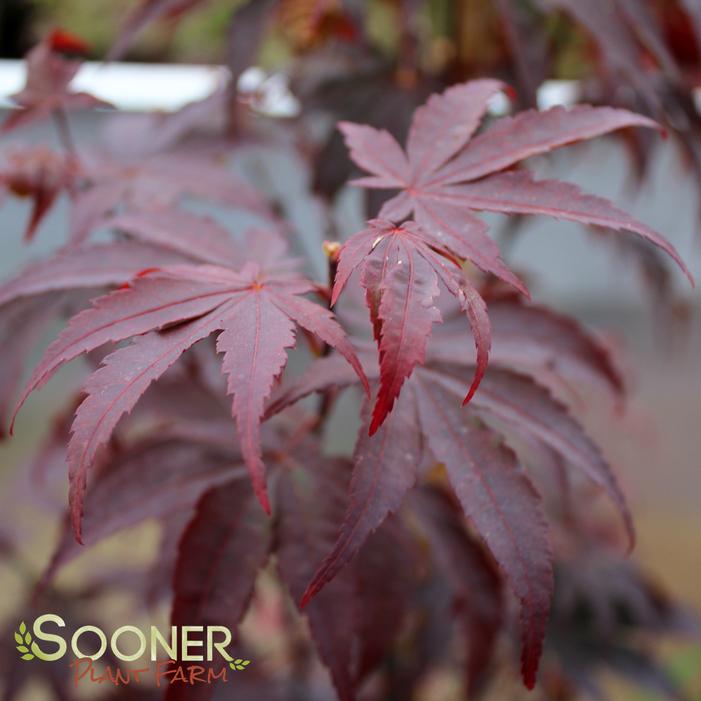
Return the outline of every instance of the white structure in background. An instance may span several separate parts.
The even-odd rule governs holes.
[[[238,81],[237,87],[240,98],[249,104],[252,109],[268,116],[280,118],[289,118],[299,116],[301,105],[290,89],[288,77],[282,73],[268,74],[261,67],[253,66],[242,73]]]
[[[122,63],[111,63],[85,62],[71,85],[75,90],[88,92],[126,111],[175,111],[190,102],[202,100],[228,81],[228,70],[220,66]],[[0,107],[8,107],[12,104],[7,98],[21,89],[24,85],[26,72],[24,61],[2,60],[0,64]]]
[[[85,62],[71,85],[77,90],[88,92],[124,111],[175,111],[188,103],[206,98],[229,80],[228,70],[222,66],[165,64],[111,63]],[[272,117],[288,118],[299,115],[300,104],[291,92],[287,76],[281,73],[270,74],[255,66],[244,71],[237,84],[242,98],[255,110]],[[26,71],[24,60],[0,60],[0,108],[12,107],[9,96],[19,91],[24,86]],[[538,102],[542,110],[558,104],[570,104],[577,99],[577,87],[575,83],[564,81],[549,81],[540,90]],[[492,104],[494,114],[503,114],[510,109],[506,95],[497,95]]]

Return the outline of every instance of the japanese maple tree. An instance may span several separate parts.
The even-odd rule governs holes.
[[[162,524],[162,548],[130,590],[144,602],[169,601],[173,624],[239,626],[246,615],[256,616],[257,583],[263,571],[294,600],[295,612],[285,613],[285,634],[299,638],[299,614],[307,618],[311,642],[335,690],[320,696],[314,669],[291,656],[298,698],[409,699],[430,671],[454,657],[458,639],[466,693],[475,695],[512,659],[501,651],[501,640],[518,649],[523,682],[531,690],[537,682],[544,651],[548,672],[541,686],[550,699],[583,685],[580,675],[620,661],[623,649],[650,678],[664,679],[652,661],[609,634],[596,616],[582,633],[567,596],[596,599],[597,611],[614,604],[613,579],[635,592],[642,606],[632,623],[641,630],[674,630],[687,616],[679,607],[656,596],[652,586],[618,551],[633,548],[633,519],[614,471],[577,418],[571,388],[586,387],[602,408],[625,401],[625,381],[607,345],[577,322],[532,301],[526,284],[507,263],[481,212],[534,215],[578,222],[617,237],[637,237],[643,251],[662,250],[693,283],[689,270],[664,236],[616,206],[563,180],[538,179],[528,169],[527,158],[621,130],[628,135],[661,127],[652,118],[623,109],[580,104],[489,118],[491,100],[514,92],[500,79],[462,81],[433,93],[415,109],[404,108],[405,148],[374,114],[370,125],[351,120],[337,123],[348,153],[333,157],[358,171],[349,185],[372,191],[364,225],[353,232],[341,224],[319,161],[329,135],[317,136],[304,108],[293,129],[256,111],[256,102],[237,99],[235,84],[173,114],[133,119],[70,86],[88,48],[78,37],[56,30],[27,56],[27,83],[0,132],[17,134],[29,123],[54,120],[61,147],[4,148],[0,184],[9,195],[32,198],[27,243],[42,235],[44,215],[64,195],[70,208],[61,246],[0,284],[0,421],[11,434],[15,415],[66,364],[84,355],[89,372],[82,386],[67,394],[64,409],[28,469],[38,490],[67,464],[69,488],[62,533],[34,597],[54,599],[71,610],[77,602],[51,589],[55,574],[83,549],[150,518]],[[251,63],[265,23],[292,17],[306,26],[305,50],[329,39],[359,42],[353,11],[339,3],[248,2],[233,25],[231,74]],[[178,17],[202,2],[141,2],[128,20],[112,52],[120,56],[149,21]],[[342,394],[357,411],[360,428],[352,455],[330,450],[325,433]],[[103,143],[87,145],[73,139],[68,112],[98,107],[109,124]],[[292,202],[258,175],[284,149],[302,182]],[[28,354],[57,318],[66,321],[22,386],[20,380]],[[246,682],[253,698],[291,698],[263,668]],[[293,205],[305,206],[323,221],[330,241],[316,240],[300,226]],[[169,685],[165,699],[213,698],[216,689]],[[588,503],[605,493],[621,520],[587,514]],[[579,592],[579,570],[614,572]],[[236,46],[238,31],[250,30],[249,43]],[[313,265],[323,254],[329,277]]]

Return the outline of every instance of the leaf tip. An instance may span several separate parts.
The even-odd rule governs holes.
[[[8,434],[10,437],[14,436],[14,432],[16,420],[18,414],[23,404],[23,399],[18,402],[18,403],[15,407],[12,414],[9,425],[8,430]]]
[[[365,395],[368,400],[370,400],[372,396],[370,385],[366,374],[359,361],[357,361],[357,367],[353,366],[360,381]]]
[[[393,408],[397,397],[389,396],[387,392],[381,387],[376,400],[372,413],[368,434],[371,437],[378,431]]]
[[[153,273],[161,271],[159,267],[148,267],[138,271],[134,276],[136,279],[145,277]]]
[[[323,579],[317,573],[311,582],[310,582],[299,601],[299,608],[304,609],[320,591],[324,585]]]
[[[84,39],[57,26],[50,34],[48,38],[49,45],[52,51],[63,54],[83,56],[87,55],[90,51],[90,46]]]
[[[341,292],[341,289],[335,284],[333,285],[330,303],[330,306],[333,307],[335,306],[337,302]]]
[[[535,687],[536,683],[535,675],[530,675],[524,674],[524,685],[528,691],[533,691]]]
[[[537,680],[537,675],[541,651],[540,645],[536,649],[524,648],[522,657],[521,674],[523,683],[527,690],[531,691],[535,688]]]
[[[471,401],[475,394],[478,388],[481,383],[483,373],[475,377],[469,390],[462,403],[463,408]]]
[[[368,436],[372,437],[377,433],[383,422],[387,412],[385,411],[377,411],[377,404],[368,430]]]
[[[272,511],[265,483],[262,482],[255,485],[255,492],[259,502],[267,516],[271,516]]]

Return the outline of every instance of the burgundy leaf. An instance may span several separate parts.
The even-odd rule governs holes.
[[[82,530],[86,545],[93,545],[114,534],[150,518],[164,518],[172,513],[177,513],[192,507],[206,489],[225,480],[230,481],[238,473],[241,478],[246,474],[243,468],[237,468],[235,456],[208,450],[202,446],[162,436],[156,439],[138,442],[124,450],[120,450],[98,469],[86,492]],[[68,520],[62,531],[59,543],[43,576],[44,583],[48,582],[60,568],[83,551],[76,545]]]
[[[640,40],[655,57],[663,69],[671,76],[678,80],[680,76],[679,69],[673,56],[665,44],[665,37],[657,23],[651,7],[647,6],[645,2],[636,2],[636,0],[617,0],[621,13],[636,31]]]
[[[411,131],[411,146],[408,159],[395,140],[387,133],[345,122],[340,125],[354,162],[373,175],[356,183],[365,187],[399,189],[411,199],[411,205],[403,198],[396,198],[386,205],[380,215],[400,222],[414,211],[414,216],[430,235],[440,238],[459,256],[470,260],[484,270],[500,277],[518,289],[522,288],[500,259],[494,246],[484,248],[485,228],[476,225],[472,212],[484,209],[506,213],[546,214],[594,225],[635,232],[664,249],[692,279],[673,247],[658,234],[601,198],[591,198],[564,184],[542,184],[540,191],[526,173],[505,173],[480,181],[486,175],[498,173],[529,157],[572,143],[596,137],[624,127],[656,127],[655,123],[647,118],[622,110],[581,106],[568,110],[559,107],[543,112],[526,112],[513,118],[501,120],[481,135],[468,141],[486,107],[486,99],[498,89],[498,85],[487,80],[452,87],[440,96],[433,96],[426,105],[415,113]],[[445,110],[464,94],[481,94],[466,118],[447,136]],[[429,158],[429,145],[435,147]]]
[[[470,696],[477,694],[483,684],[494,654],[498,634],[502,624],[504,604],[501,581],[493,563],[467,533],[461,517],[447,496],[437,489],[421,489],[412,496],[412,503],[426,530],[435,555],[452,586],[468,638],[467,680]]]
[[[134,242],[121,241],[107,244],[94,244],[75,250],[63,250],[51,257],[29,264],[19,274],[0,284],[0,306],[22,297],[27,297],[52,292],[81,288],[92,288],[125,284],[140,271],[162,265],[186,262],[184,258],[175,254],[170,254],[158,248]]]
[[[602,455],[600,450],[586,434],[579,424],[569,414],[565,406],[552,397],[548,391],[540,387],[529,378],[505,371],[493,372],[485,381],[485,388],[474,408],[490,413],[518,430],[527,432],[552,448],[570,463],[580,469],[593,481],[605,490],[619,510],[623,519],[631,549],[635,541],[635,533],[631,514],[624,495],[612,470]]]
[[[173,625],[227,625],[233,628],[241,620],[251,597],[256,574],[268,558],[270,534],[269,523],[257,507],[250,488],[244,480],[214,487],[204,494],[197,507],[197,512],[181,539],[175,577],[175,596],[171,618]]]
[[[498,442],[495,434],[469,417],[450,410],[451,393],[423,377],[416,383],[419,415],[423,432],[436,459],[445,464],[450,481],[468,518],[483,539],[504,572],[521,605],[523,637],[522,671],[527,688],[534,688],[553,589],[553,565],[547,525],[541,509],[540,499],[531,482],[519,467],[514,454]]]
[[[194,515],[194,505],[189,505],[175,512],[169,513],[161,518],[161,531],[159,535],[157,554],[147,570],[144,583],[144,599],[148,607],[155,606],[165,601],[171,602],[172,592],[172,586],[179,548],[180,539]]]
[[[48,117],[58,110],[65,111],[112,106],[88,94],[81,92],[73,92],[68,88],[80,67],[80,61],[67,59],[62,53],[63,48],[69,39],[74,46],[79,44],[85,47],[83,42],[63,32],[54,32],[31,50],[26,59],[27,67],[27,77],[25,86],[20,92],[12,96],[12,100],[22,109],[9,115],[0,127],[0,132],[6,132]]]
[[[381,242],[376,248],[376,253],[364,269],[363,285],[379,300],[376,311],[380,326],[379,352],[380,366],[380,386],[369,429],[369,435],[373,435],[391,410],[404,382],[416,366],[425,361],[426,346],[433,324],[442,321],[440,314],[434,302],[439,293],[438,280],[429,263],[410,246],[406,246],[398,237],[392,237]]]
[[[368,538],[358,556],[356,568],[356,591],[358,602],[355,628],[357,633],[359,648],[357,667],[357,676],[360,681],[370,674],[393,653],[393,647],[402,632],[406,615],[410,612],[410,594],[416,579],[416,558],[418,554],[397,522],[388,521]]]
[[[435,202],[426,197],[413,205],[417,222],[426,230],[433,232],[436,239],[440,240],[444,247],[463,259],[469,260],[482,270],[496,276],[526,296],[531,297],[523,282],[509,269],[500,256],[498,246],[489,235],[487,224],[478,217],[445,201]],[[393,218],[385,205],[381,213],[391,219]]]
[[[279,472],[277,482],[277,497],[279,516],[276,534],[278,564],[281,576],[289,588],[295,600],[300,601],[313,574],[314,564],[331,550],[333,536],[343,518],[348,470],[344,461],[325,460],[320,464],[316,464],[305,460],[305,469],[295,466]],[[344,571],[305,607],[312,635],[322,661],[328,668],[341,701],[353,701],[355,682],[354,664],[355,584],[350,572]]]
[[[83,166],[89,185],[74,196],[71,229],[71,242],[76,245],[84,241],[94,229],[107,223],[110,215],[138,213],[145,210],[161,212],[171,209],[187,196],[248,211],[265,221],[267,226],[278,226],[278,220],[261,194],[223,164],[204,153],[184,151],[151,155],[147,158],[125,154],[111,158],[99,153]],[[206,255],[206,249],[200,252]]]
[[[0,366],[0,439],[4,437],[12,405],[21,386],[22,377],[27,357],[34,349],[36,344],[51,322],[57,305],[61,300],[60,295],[57,299],[19,300],[0,307],[0,336],[3,340],[3,360]]]
[[[625,79],[649,108],[663,117],[663,109],[660,91],[651,79],[652,71],[640,70],[642,50],[629,19],[619,11],[622,4],[620,0],[611,5],[607,0],[591,0],[587,3],[581,3],[574,0],[546,0],[550,5],[561,9],[573,17],[591,36],[595,41],[607,70],[613,74]]]
[[[513,295],[494,298],[488,302],[488,312],[492,330],[493,344],[490,354],[491,365],[531,374],[543,381],[562,384],[573,381],[584,386],[594,384],[614,393],[621,399],[624,392],[624,380],[611,351],[605,344],[571,318],[541,306],[523,304]],[[471,362],[464,349],[466,338],[461,316],[455,314],[434,336],[429,351],[429,360],[436,362],[444,362],[455,365],[464,365]]]
[[[340,353],[355,372],[368,396],[370,392],[369,385],[361,364],[356,355],[353,347],[342,328],[334,318],[331,312],[301,297],[288,295],[273,294],[273,303],[300,326],[313,334]]]
[[[220,625],[235,629],[243,617],[253,595],[256,576],[267,560],[270,547],[270,525],[256,504],[249,486],[239,481],[214,488],[205,494],[199,502],[196,514],[182,536],[174,578],[174,595],[171,623],[178,626],[189,625],[197,626]],[[168,701],[193,700],[204,701],[210,698],[215,690],[211,684],[197,684],[194,688],[184,683],[171,683],[165,697]],[[217,673],[227,663],[218,655],[211,664]]]
[[[490,361],[496,365],[508,365],[514,370],[526,367],[541,368],[549,373],[570,377],[584,384],[594,382],[604,385],[620,396],[625,390],[624,380],[611,351],[603,342],[572,319],[541,306],[524,305],[515,300],[490,301],[488,308],[494,342]]]
[[[523,304],[513,294],[490,300],[488,309],[493,338],[490,360],[493,366],[531,374],[540,381],[550,386],[570,388],[572,381],[583,386],[596,385],[613,392],[622,400],[625,388],[624,379],[610,348],[571,318],[541,306]],[[266,413],[269,417],[314,392],[321,392],[354,384],[358,380],[351,368],[336,356],[316,360],[300,377],[287,381],[274,396]],[[467,335],[462,316],[454,313],[434,334],[428,352],[428,361],[454,365],[471,366],[474,360],[466,350]],[[378,374],[364,351],[361,355],[367,376],[373,378]]]
[[[399,187],[405,180],[410,171],[411,167],[401,148],[389,132],[377,130],[372,127],[347,122],[343,122],[338,125],[346,139],[351,151],[351,156],[358,165],[373,174],[372,185],[376,187]]]
[[[294,322],[265,295],[254,293],[237,302],[227,315],[226,328],[217,338],[217,350],[223,354],[222,368],[228,379],[227,385],[229,394],[234,396],[232,412],[236,419],[241,449],[250,471],[255,493],[266,511],[270,512],[260,445],[260,425],[265,402],[271,391],[274,382],[282,371],[287,361],[286,349],[295,346]],[[243,335],[240,329],[245,329],[249,332]]]
[[[518,433],[525,433],[541,441],[583,472],[609,495],[621,513],[631,549],[635,540],[633,521],[624,495],[612,470],[602,455],[600,450],[586,434],[578,422],[571,417],[566,407],[558,401],[546,390],[527,377],[506,371],[492,371],[483,381],[480,393],[473,403],[474,408],[486,419],[492,416]],[[429,375],[446,390],[456,394],[460,394],[460,384],[444,375],[428,371]]]
[[[398,510],[406,493],[415,482],[422,455],[422,438],[417,429],[417,419],[413,393],[407,392],[397,404],[394,411],[375,435],[370,439],[367,429],[368,420],[363,423],[355,450],[353,471],[349,489],[348,505],[335,543],[306,587],[301,603],[304,607],[355,556],[369,535],[379,527],[390,514]]]
[[[430,179],[430,184],[448,185],[472,180],[506,169],[527,158],[548,152],[570,144],[604,135],[622,128],[635,127],[660,128],[652,119],[625,110],[585,105],[577,105],[570,108],[557,106],[543,112],[531,110],[501,119],[471,142],[465,151],[439,171]]]
[[[426,178],[463,148],[478,127],[486,111],[489,99],[503,91],[506,87],[502,82],[491,80],[476,80],[471,82],[454,86],[439,94],[432,95],[424,105],[415,111],[407,142],[407,154],[411,167],[410,176],[414,182],[425,182]]]
[[[476,350],[476,369],[474,378],[467,394],[463,401],[463,405],[467,404],[474,395],[482,380],[487,369],[489,352],[491,347],[491,325],[486,304],[477,291],[470,285],[466,285],[459,289],[457,295],[461,308],[467,313],[473,333]]]
[[[399,226],[383,220],[374,220],[368,223],[368,228],[352,236],[340,249],[338,271],[332,297],[334,303],[347,282],[354,267],[359,268],[379,351],[380,385],[369,430],[370,435],[374,434],[390,412],[403,384],[417,365],[424,364],[428,339],[434,323],[442,321],[435,301],[440,291],[439,280],[443,282],[450,293],[455,296],[472,325],[477,353],[477,369],[465,402],[469,401],[477,388],[486,368],[490,343],[489,323],[484,302],[465,276],[457,261],[440,241],[411,221]]]
[[[147,159],[128,160],[124,162],[105,163],[105,176],[110,177],[116,174],[132,184],[131,195],[139,201],[139,190],[144,189],[151,197],[162,198],[164,204],[172,203],[187,194],[205,201],[218,203],[252,211],[272,222],[277,221],[262,195],[223,163],[207,156],[187,152],[162,153]],[[143,203],[148,206],[148,200]]]
[[[553,180],[536,181],[525,171],[495,175],[467,185],[446,186],[435,196],[438,200],[461,205],[472,209],[517,214],[543,214],[549,216],[617,230],[626,230],[636,233],[666,251],[675,261],[693,285],[693,277],[674,248],[656,232],[615,207],[606,199],[585,194],[575,185]]]
[[[687,697],[678,685],[646,650],[646,645],[640,645],[647,631],[655,640],[664,632],[699,634],[698,622],[692,614],[676,604],[628,560],[614,557],[611,553],[584,545],[571,556],[558,563],[558,585],[553,607],[553,618],[548,637],[549,654],[556,660],[568,684],[585,692],[592,688],[592,680],[596,680],[602,671],[613,672],[640,686],[670,698],[682,700]],[[587,622],[582,624],[581,610],[589,611]]]
[[[516,0],[496,0],[496,6],[499,11],[518,81],[519,92],[518,101],[530,107],[537,105],[538,90],[550,74],[552,68],[547,27],[539,21],[540,17],[532,11],[532,7],[526,6]]]
[[[270,402],[265,411],[265,418],[269,418],[313,393],[326,391],[335,388],[341,389],[354,384],[358,381],[358,374],[338,355],[332,355],[315,359],[308,369],[299,377],[284,381],[273,393]],[[366,365],[365,374],[373,379],[376,374],[371,373]]]
[[[86,384],[87,397],[76,414],[69,451],[70,496],[74,529],[79,540],[82,507],[88,471],[123,414],[128,413],[152,382],[162,375],[191,345],[221,329],[218,349],[224,353],[223,369],[228,378],[228,389],[234,396],[233,407],[243,454],[262,505],[269,512],[265,488],[264,469],[260,454],[260,424],[265,402],[286,361],[285,349],[294,346],[294,320],[310,329],[347,358],[366,388],[368,381],[345,335],[326,309],[296,297],[311,290],[310,282],[284,274],[278,279],[266,277],[255,264],[248,265],[239,273],[223,267],[182,265],[149,272],[137,278],[131,286],[95,300],[94,307],[78,314],[48,350],[33,374],[18,406],[18,410],[30,392],[44,384],[62,365],[81,354],[108,343],[135,337],[133,343],[112,353]]]
[[[110,180],[82,188],[72,193],[68,240],[70,245],[76,247],[84,245],[94,230],[106,225],[108,218],[127,195],[129,191],[129,184],[120,180]]]
[[[118,290],[95,300],[93,307],[76,315],[66,328],[47,350],[31,377],[17,407],[17,411],[31,392],[45,384],[61,366],[82,354],[100,347],[105,343],[120,341],[133,336],[205,314],[230,299],[233,291],[238,290],[235,284],[227,288],[221,284],[187,280],[180,277],[163,277],[159,274],[138,278],[131,287]]]
[[[225,264],[237,267],[246,263],[232,236],[227,230],[210,217],[199,216],[182,210],[166,209],[162,210],[126,212],[108,221],[110,226],[127,233],[140,240],[204,262],[218,265]]]
[[[88,471],[94,463],[100,449],[107,443],[119,420],[124,414],[129,413],[146,389],[157,379],[192,345],[223,326],[225,316],[234,302],[230,302],[193,322],[160,332],[154,332],[135,338],[130,345],[119,349],[105,358],[102,366],[89,378],[84,388],[87,397],[77,410],[71,430],[72,434],[68,449],[69,478],[70,482],[69,498],[73,528],[77,540],[82,543],[82,528],[83,508]]]
[[[229,93],[225,85],[221,85],[204,98],[187,103],[178,109],[167,112],[135,113],[127,115],[122,114],[108,122],[103,133],[104,145],[113,153],[120,154],[126,151],[130,154],[144,157],[171,151],[189,150],[193,137],[198,140],[197,148],[202,147],[204,151],[209,151],[211,136],[215,142],[217,138],[216,132],[226,126]]]

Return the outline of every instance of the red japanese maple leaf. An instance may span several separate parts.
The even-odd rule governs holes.
[[[483,388],[465,411],[453,401],[462,388],[449,368],[417,368],[391,413],[372,439],[366,435],[369,417],[364,422],[356,448],[346,512],[334,544],[309,583],[301,601],[307,604],[354,558],[368,536],[384,522],[388,515],[399,510],[407,494],[435,462],[445,465],[449,482],[467,517],[500,566],[521,605],[523,640],[523,677],[529,688],[534,686],[553,589],[552,554],[541,500],[530,477],[508,445],[519,445],[522,439],[553,452],[573,469],[581,471],[608,493],[619,509],[632,543],[632,523],[625,499],[610,468],[599,451],[561,403],[530,379],[509,371],[490,370],[483,381]],[[336,359],[322,359],[308,375],[327,387],[340,382],[339,373],[326,373],[322,368],[326,363],[338,365]]]
[[[404,498],[421,473],[437,462],[445,465],[449,481],[465,513],[499,564],[521,604],[523,636],[523,673],[526,684],[532,689],[542,646],[553,587],[552,559],[547,526],[539,495],[513,453],[483,420],[488,413],[487,404],[466,410],[455,405],[451,379],[421,368],[414,374],[387,420],[374,437],[361,436],[356,448],[347,509],[335,543],[304,591],[302,605],[309,603],[353,558],[367,537],[384,522],[389,514],[398,510]],[[493,400],[503,408],[504,397]]]
[[[623,110],[579,105],[569,109],[558,107],[542,112],[526,111],[511,118],[500,119],[490,128],[473,138],[491,98],[506,87],[498,81],[480,80],[453,86],[440,95],[434,95],[414,114],[405,152],[388,132],[345,121],[339,125],[355,163],[373,175],[354,181],[364,187],[403,190],[382,207],[379,216],[399,223],[411,214],[425,230],[461,258],[469,260],[486,272],[493,274],[518,288],[522,287],[498,256],[498,250],[488,235],[488,226],[474,212],[485,211],[513,214],[540,214],[590,225],[634,232],[665,250],[691,280],[690,274],[674,248],[661,235],[616,207],[606,199],[585,194],[576,186],[556,180],[535,180],[527,170],[512,170],[520,161],[565,145],[599,136],[620,128],[638,126],[655,128],[657,124],[648,118]]]
[[[112,107],[109,104],[87,93],[70,91],[70,86],[81,65],[81,61],[70,58],[65,54],[83,53],[87,45],[80,39],[62,31],[55,31],[30,51],[27,57],[27,75],[25,87],[11,98],[21,109],[9,116],[0,127],[0,132],[6,132],[45,118],[57,111],[68,111],[99,107]]]
[[[327,548],[343,513],[349,465],[347,459],[325,457],[316,441],[306,441],[300,450],[290,451],[278,467],[275,483],[276,520],[266,520],[255,504],[251,488],[240,480],[212,488],[203,495],[181,541],[175,571],[172,623],[206,625],[223,620],[232,629],[242,620],[254,591],[256,575],[270,555],[274,553],[280,579],[298,601],[313,570],[313,563]],[[356,567],[348,568],[305,609],[309,630],[321,660],[327,667],[340,700],[353,701],[360,683],[388,653],[400,633],[415,582],[414,570],[408,557],[405,534],[397,524],[389,522],[365,544]],[[194,698],[185,685],[173,684],[165,695],[168,701]],[[196,699],[210,698],[205,684],[195,695]],[[476,567],[482,564],[474,556],[470,562]],[[498,580],[491,592],[499,594]],[[473,582],[483,573],[475,570]],[[202,567],[210,576],[201,577]]]
[[[457,300],[471,322],[477,353],[475,376],[464,403],[472,398],[486,370],[490,344],[490,327],[485,303],[462,270],[459,263],[440,238],[430,234],[412,221],[397,226],[386,220],[374,220],[368,223],[368,228],[352,236],[340,249],[337,272],[332,297],[332,305],[336,302],[354,269],[359,269],[379,349],[380,367],[380,386],[369,431],[373,435],[391,410],[404,382],[416,366],[424,362],[427,343],[433,324],[441,321],[441,314],[435,303],[440,291],[439,280]]]
[[[502,435],[508,445],[519,446],[523,440],[541,450],[551,451],[570,468],[581,472],[608,494],[619,510],[632,544],[632,521],[625,499],[610,466],[565,406],[534,381],[509,369],[491,368],[469,407],[462,410],[455,400],[462,388],[458,377],[472,362],[464,355],[465,336],[458,338],[458,325],[450,322],[432,337],[425,367],[417,368],[390,415],[372,439],[366,434],[372,418],[367,411],[355,452],[347,509],[333,549],[327,554],[304,594],[304,602],[309,601],[353,558],[367,537],[400,507],[407,493],[435,461],[445,464],[449,480],[468,517],[493,554],[521,602],[524,634],[523,672],[528,685],[533,684],[547,618],[552,584],[552,568],[547,533],[539,498],[527,474],[517,464],[515,455],[499,441]],[[565,380],[593,383],[619,393],[620,379],[604,347],[577,325],[541,308],[524,305],[508,297],[493,302],[495,366],[524,368],[516,359],[513,344],[523,348],[533,375],[542,375],[544,366]],[[267,411],[273,414],[311,391],[323,391],[356,381],[355,376],[340,365],[336,357],[317,360],[306,374],[278,394]],[[369,378],[382,377],[369,358],[365,366]]]
[[[146,158],[131,155],[96,153],[84,158],[83,167],[86,184],[73,198],[71,215],[70,238],[72,245],[83,243],[94,229],[109,223],[110,216],[127,213],[148,218],[150,213],[158,212],[161,216],[176,219],[181,213],[173,207],[187,196],[248,211],[259,217],[263,221],[277,224],[277,220],[261,194],[230,170],[206,155],[184,151],[173,151],[154,154]],[[182,216],[183,221],[189,217],[185,212]]]
[[[269,557],[272,535],[271,523],[257,507],[250,486],[238,480],[206,492],[198,504],[195,514],[182,535],[173,580],[174,597],[171,615],[172,625],[214,625],[216,621],[222,621],[234,630],[247,611],[253,592],[257,573]],[[174,684],[167,691],[164,697],[167,701],[184,701],[188,699],[210,699],[212,694],[210,685],[200,685],[202,689],[193,693],[188,685]],[[222,656],[211,663],[217,672],[228,664]],[[207,571],[207,578],[201,575]]]
[[[48,349],[33,374],[18,405],[18,410],[30,392],[44,384],[63,364],[80,355],[106,344],[133,337],[132,343],[109,354],[84,387],[86,398],[76,412],[68,454],[72,516],[76,538],[81,539],[81,522],[87,475],[101,448],[106,444],[121,417],[131,410],[143,393],[192,345],[218,331],[217,349],[223,356],[222,365],[233,400],[232,412],[236,420],[241,451],[252,477],[254,488],[263,507],[269,509],[260,444],[260,423],[265,401],[286,363],[286,350],[294,346],[296,324],[337,350],[350,362],[367,388],[365,375],[346,335],[328,310],[302,297],[314,287],[303,278],[288,276],[267,277],[256,264],[248,264],[239,272],[219,266],[178,265],[146,272],[128,287],[94,300],[93,307],[75,316],[55,342]]]

